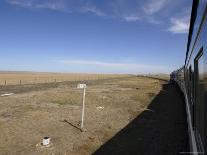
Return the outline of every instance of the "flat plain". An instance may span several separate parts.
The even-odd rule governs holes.
[[[127,77],[130,75],[124,74],[98,74],[72,73],[57,73],[39,72],[25,72],[17,71],[19,72],[9,71],[0,71],[0,85],[19,85],[30,84],[47,83],[51,83],[69,81],[83,81],[92,80],[105,79],[121,77]]]
[[[114,74],[113,78],[91,80],[85,81],[87,85],[86,92],[86,103],[84,127],[86,129],[85,133],[80,131],[80,124],[82,101],[82,90],[78,89],[77,88],[78,81],[67,81],[56,83],[44,83],[25,85],[19,85],[1,86],[0,95],[6,93],[15,93],[9,96],[0,97],[0,154],[39,154],[44,155],[55,154],[73,154],[77,155],[86,154],[92,154],[108,141],[144,111],[154,112],[147,108],[155,96],[160,92],[165,81],[154,78],[131,76],[127,75],[123,76],[115,76]],[[48,135],[51,139],[51,144],[48,148],[41,145],[42,138]]]

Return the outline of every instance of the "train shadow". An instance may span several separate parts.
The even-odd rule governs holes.
[[[100,155],[104,154],[111,155],[111,154],[116,155],[124,154],[125,155],[129,154],[152,155],[156,155],[179,154],[183,152],[188,152],[189,150],[188,140],[187,123],[186,117],[184,100],[183,95],[178,88],[178,87],[173,84],[163,84],[163,89],[159,93],[152,101],[148,107],[149,110],[145,110],[132,121],[124,128],[120,131],[113,137],[92,154],[96,155]]]

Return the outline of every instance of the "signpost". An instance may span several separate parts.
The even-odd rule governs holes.
[[[83,127],[84,123],[84,118],[85,104],[85,96],[86,88],[86,84],[78,84],[77,87],[79,89],[83,89],[83,96],[82,100],[83,104],[82,102],[82,108],[81,121],[81,130],[84,131]]]

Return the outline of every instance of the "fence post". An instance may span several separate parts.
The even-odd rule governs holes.
[[[22,83],[21,79],[19,84],[21,85]]]
[[[5,84],[6,86],[7,82],[5,79]]]

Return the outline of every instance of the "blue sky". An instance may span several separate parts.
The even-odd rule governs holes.
[[[7,0],[0,0],[0,70],[31,71],[66,72],[108,73],[168,73],[184,64],[192,0],[102,0]]]

